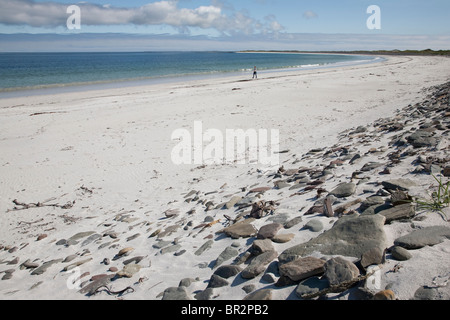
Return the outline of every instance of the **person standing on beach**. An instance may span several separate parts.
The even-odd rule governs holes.
[[[256,79],[255,78],[257,79],[257,70],[256,66],[254,66],[253,77],[252,79]]]

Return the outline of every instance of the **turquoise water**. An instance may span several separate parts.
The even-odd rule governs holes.
[[[105,83],[115,83],[125,81],[135,81],[154,79],[170,79],[183,77],[219,75],[233,73],[251,74],[255,65],[261,73],[267,70],[293,68],[308,68],[373,60],[375,57],[360,56],[309,54],[259,53],[215,52],[142,52],[138,53],[0,53],[0,92],[81,85]]]

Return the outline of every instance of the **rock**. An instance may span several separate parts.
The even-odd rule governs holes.
[[[328,279],[324,278],[322,279],[318,277],[311,277],[309,278],[304,280],[300,282],[296,288],[295,292],[296,294],[299,298],[303,298],[303,296],[313,294],[323,290],[329,287],[329,283]]]
[[[1,280],[8,280],[12,278],[13,276],[14,271],[15,273],[15,269],[9,269],[1,271],[0,272],[1,273],[5,273],[2,278]]]
[[[215,274],[213,274],[210,278],[207,288],[217,288],[227,286],[229,285],[229,282],[225,279]]]
[[[47,234],[41,234],[37,237],[36,241],[40,241],[48,236]]]
[[[406,235],[396,239],[394,242],[394,244],[402,247],[408,249],[417,249],[421,248],[425,246],[432,246],[438,244],[442,242],[446,239],[450,239],[450,228],[443,226],[434,226],[430,227],[426,227],[422,229],[416,230]]]
[[[245,297],[244,298],[243,300],[254,300],[261,301],[268,300],[272,300],[272,290],[270,289],[262,289],[251,293]]]
[[[333,195],[338,198],[348,197],[354,194],[356,190],[356,184],[352,183],[343,183],[339,185],[336,188],[330,192],[329,195]]]
[[[40,266],[38,265],[40,264],[31,262],[30,261],[29,259],[27,260],[21,264],[21,268],[24,267],[22,268],[30,269],[34,269]]]
[[[389,223],[395,220],[406,219],[408,219],[414,217],[416,212],[415,211],[415,207],[412,203],[408,203],[389,208],[390,209],[380,211],[379,214],[384,216],[386,219],[386,223]]]
[[[129,247],[125,248],[124,248],[120,250],[116,255],[120,257],[129,255],[134,249],[135,248]]]
[[[164,231],[161,231],[157,233],[158,239],[160,239],[164,237],[168,236],[177,231],[180,226],[181,225],[176,224],[171,226],[170,226],[164,229]],[[158,230],[154,232],[154,233],[158,231]],[[152,233],[151,237],[153,235]]]
[[[144,259],[144,256],[137,256],[132,258],[131,258],[124,261],[123,262],[124,265],[129,265],[127,264],[133,263],[137,264]]]
[[[291,228],[296,225],[300,223],[301,221],[302,223],[302,218],[303,217],[299,216],[297,217],[296,217],[290,220],[284,224],[284,228],[287,229]]]
[[[152,233],[149,237],[150,238],[157,236],[161,233],[162,229],[158,229],[153,232]]]
[[[184,254],[185,252],[186,254],[186,250],[184,249],[182,250],[181,250],[177,252],[174,253],[174,256],[180,256]]]
[[[105,277],[101,277],[98,279],[87,285],[79,290],[78,292],[82,294],[86,294],[89,296],[95,293],[97,290],[99,288],[109,284],[114,276],[115,275],[108,275]]]
[[[271,240],[276,243],[285,243],[291,241],[295,236],[295,234],[291,233],[287,234],[278,234],[274,236]]]
[[[269,273],[265,273],[261,278],[261,280],[267,283],[275,283],[276,281],[276,277],[273,273],[267,272]]]
[[[361,159],[361,155],[360,154],[356,154],[350,159],[349,164],[354,164],[356,161]]]
[[[178,215],[180,212],[180,210],[178,209],[169,209],[165,211],[164,214],[167,218],[172,218],[178,216]]]
[[[185,199],[197,194],[199,192],[195,190],[192,190],[184,196]]]
[[[391,200],[390,200],[393,206],[397,206],[399,205],[411,203],[413,200],[413,198],[406,192],[399,190],[395,191],[392,191],[391,196]]]
[[[244,286],[243,285],[242,290],[248,294],[252,292],[256,289],[256,285],[254,284],[249,284]]]
[[[195,294],[194,298],[197,300],[210,300],[212,298],[213,294],[213,288],[206,288],[206,289],[196,294]]]
[[[105,237],[108,236],[113,239],[117,239],[119,235],[118,233],[112,230],[107,230],[109,231],[104,232],[103,236]]]
[[[386,247],[386,236],[384,230],[385,217],[381,215],[362,215],[352,214],[341,218],[335,223],[331,229],[326,231],[315,238],[307,242],[287,249],[278,257],[281,264],[289,262],[301,257],[307,256],[316,251],[320,252],[325,255],[339,255],[360,258],[364,253],[373,248],[377,248],[381,251],[384,251]]]
[[[72,269],[88,262],[94,259],[91,257],[83,260],[81,260],[66,266],[63,269],[63,271],[68,271]]]
[[[407,191],[412,187],[416,186],[417,184],[413,181],[409,179],[405,179],[399,178],[401,179],[395,179],[387,181],[383,181],[382,184],[385,189],[394,191],[396,190]]]
[[[257,231],[255,227],[250,223],[255,220],[254,218],[250,218],[245,220],[244,220],[224,229],[223,230],[224,233],[229,236],[235,239],[252,237],[256,235]]]
[[[198,256],[200,256],[202,253],[211,248],[214,242],[213,240],[209,240],[203,244],[198,250],[196,250],[194,254]]]
[[[436,140],[438,139],[433,136],[433,133],[423,130],[417,130],[416,132],[411,135],[406,137],[406,139],[414,148],[427,147],[431,147],[436,145],[438,141]]]
[[[383,165],[382,163],[374,162],[369,162],[365,164],[361,169],[361,171],[365,172],[373,170]]]
[[[61,262],[65,263],[69,262],[77,258],[79,256],[76,254],[72,254],[68,256]]]
[[[180,287],[171,287],[164,290],[163,296],[162,300],[193,300],[187,292],[186,287],[182,286]]]
[[[240,253],[234,248],[235,247],[229,246],[222,251],[218,258],[217,258],[213,267],[213,269],[218,267],[224,262],[238,255]]]
[[[4,250],[8,250],[8,253],[13,253],[17,251],[18,249],[18,247],[17,246],[11,247],[10,247],[7,249]]]
[[[260,239],[269,239],[274,237],[281,228],[283,228],[283,226],[279,223],[272,223],[263,226],[260,228],[257,234],[257,238]]]
[[[279,212],[275,212],[277,213],[270,216],[265,220],[268,222],[274,222],[282,224],[286,224],[286,223],[290,217],[290,214],[286,212],[283,213]]]
[[[375,247],[368,250],[368,251],[364,252],[361,258],[360,263],[363,268],[365,268],[371,265],[375,265],[384,263],[385,259],[385,251],[380,251],[380,249]]]
[[[250,279],[254,278],[264,271],[266,267],[271,261],[275,259],[278,255],[276,251],[267,251],[253,258],[250,263],[241,273],[242,278],[246,279]]]
[[[31,275],[40,275],[44,273],[48,268],[54,264],[58,263],[62,261],[62,259],[55,259],[43,263],[40,267],[32,271]]]
[[[327,261],[324,266],[325,270],[324,276],[328,279],[330,285],[338,285],[343,282],[350,281],[354,279],[359,276],[360,272],[358,268],[357,268],[355,264],[343,258],[338,256]]]
[[[92,276],[90,279],[90,281],[93,281],[102,280],[102,279],[111,277],[111,275],[105,274],[99,274]],[[112,266],[111,268],[113,268]]]
[[[14,269],[10,269],[3,272],[5,273],[3,276],[1,280],[8,280],[12,278],[13,276]]]
[[[179,244],[175,244],[170,246],[169,246],[162,249],[160,251],[161,254],[171,253],[176,251],[180,249],[181,247],[181,245]]]
[[[260,192],[264,193],[263,192],[273,189],[270,187],[256,187],[258,188],[254,188],[249,191],[249,193],[262,193]]]
[[[74,235],[68,239],[67,240],[66,244],[67,246],[74,245],[78,243],[78,240],[82,240],[81,239],[89,236],[97,232],[93,231],[87,231],[85,232],[81,232]]]
[[[311,219],[304,227],[304,229],[307,229],[313,232],[318,232],[322,230],[324,226],[323,226],[322,222],[318,219]]]
[[[122,270],[117,273],[117,276],[120,277],[125,277],[130,278],[136,273],[140,271],[141,267],[140,265],[136,264],[127,264]]]
[[[278,189],[287,188],[285,187],[290,187],[291,185],[285,181],[277,181],[275,182],[274,183],[275,187]]]
[[[173,242],[171,241],[159,240],[151,246],[156,249],[161,249],[171,244]]]
[[[272,251],[275,250],[273,246],[272,241],[269,239],[259,239],[261,240],[256,240],[252,243],[251,250],[252,254],[255,255],[255,256],[268,251]]]
[[[410,252],[404,248],[400,246],[394,246],[391,250],[391,254],[394,259],[399,261],[403,261],[408,260],[413,257],[412,256]]]
[[[133,240],[137,238],[142,234],[139,233],[137,233],[131,236],[126,238],[127,243],[128,242]]]
[[[298,174],[296,173],[300,170],[296,169],[288,169],[282,173],[284,174],[282,175],[288,176],[292,176],[296,174]]]
[[[236,275],[240,273],[242,270],[243,269],[238,266],[234,265],[225,265],[220,267],[213,273],[225,279],[227,279]]]
[[[414,296],[414,300],[448,300],[448,296],[447,299],[442,299],[442,298],[439,292],[438,288],[429,287],[425,286],[422,286],[415,291]]]
[[[360,208],[360,210],[363,211],[370,207],[375,206],[381,205],[385,203],[385,200],[380,196],[372,196],[367,198],[361,203]]]
[[[251,206],[254,202],[259,200],[259,198],[252,196],[248,196],[243,198],[242,199],[234,205],[240,209],[245,208]]]
[[[385,210],[392,208],[392,205],[386,202],[386,203],[378,205],[374,205],[364,210],[361,214],[364,215],[370,215],[377,214],[382,211]]]
[[[230,209],[235,206],[238,202],[242,200],[242,197],[238,196],[233,196],[225,205],[226,208],[229,209]]]
[[[60,240],[59,240],[54,244],[59,245],[67,245],[67,240],[66,239],[62,239]]]
[[[102,235],[95,233],[91,235],[83,241],[81,245],[82,247],[87,245],[96,240],[102,238]]]
[[[450,177],[450,166],[446,166],[443,170],[443,175],[446,177]]]
[[[323,274],[325,270],[324,267],[325,261],[314,257],[303,257],[305,258],[300,258],[285,264],[281,265],[279,268],[280,275],[287,277],[293,281],[296,282],[303,280],[309,277]]]
[[[384,290],[375,294],[373,298],[375,300],[396,300],[394,292],[391,290]]]

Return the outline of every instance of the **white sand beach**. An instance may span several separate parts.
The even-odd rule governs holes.
[[[0,99],[0,278],[9,275],[0,281],[0,299],[161,299],[166,288],[178,287],[180,280],[187,278],[196,279],[184,289],[191,298],[206,288],[213,272],[211,264],[232,243],[240,254],[245,254],[255,237],[232,239],[218,232],[226,226],[226,215],[233,218],[246,210],[224,209],[220,205],[237,195],[243,198],[255,187],[273,187],[276,180],[270,176],[282,166],[286,169],[313,167],[324,169],[320,158],[303,157],[312,149],[331,148],[338,144],[351,145],[367,156],[359,164],[336,166],[322,187],[329,192],[341,182],[349,182],[352,175],[368,161],[383,161],[389,152],[382,153],[392,135],[363,142],[357,138],[342,140],[341,132],[372,124],[379,119],[398,116],[397,111],[425,100],[430,88],[450,81],[450,59],[446,57],[388,56],[385,61],[372,64],[313,70],[299,70],[260,74],[259,79],[228,77],[126,88]],[[258,163],[201,165],[197,163],[176,165],[172,160],[172,151],[179,141],[172,140],[172,133],[178,129],[185,129],[194,135],[194,122],[201,122],[203,133],[210,129],[225,133],[227,129],[276,129],[279,133],[280,162],[277,167]],[[419,286],[432,285],[435,278],[449,276],[450,239],[438,244],[411,251],[413,258],[400,262],[389,258],[380,267],[382,271],[380,291],[389,287],[398,299],[412,299]],[[305,242],[330,229],[337,220],[320,213],[303,215],[313,205],[315,193],[292,196],[301,189],[270,189],[259,198],[278,202],[272,217],[283,214],[288,220],[302,215],[302,222],[290,229],[280,230],[280,234],[294,234],[291,241],[273,244],[277,256],[289,248]],[[431,174],[413,175],[411,161],[403,161],[391,170],[390,175],[379,175],[384,166],[367,173],[368,184],[358,184],[355,192],[347,201],[370,196],[366,189],[379,190],[381,181],[407,177],[419,183],[408,193],[426,198],[435,182]],[[253,291],[270,287],[272,300],[299,299],[295,294],[296,284],[277,288],[261,274],[252,279],[230,278],[228,286],[214,288],[210,299],[240,300],[247,296],[244,286],[253,285]],[[79,292],[78,284],[87,285],[92,277],[103,274],[113,275],[124,268],[123,260],[135,257],[138,266],[133,275],[108,282],[111,291],[133,288],[121,295],[102,292],[90,296]],[[398,221],[385,225],[386,248],[391,247],[396,239],[413,231],[415,227],[450,226],[438,213],[426,213],[425,218],[415,221]],[[324,229],[318,233],[302,228],[312,219],[321,221]],[[445,134],[436,153],[448,156],[449,137]],[[259,229],[270,221],[267,217],[253,221],[254,228]],[[57,244],[81,232],[88,232],[69,243]],[[134,248],[127,257],[116,256],[123,248]],[[54,261],[38,274],[31,273],[48,261]],[[187,195],[194,189],[198,198],[186,203]],[[210,248],[199,254],[195,252],[210,240]],[[209,221],[219,221],[209,226],[196,227]],[[350,299],[348,295],[335,295],[336,299]],[[411,130],[423,119],[410,122]],[[162,237],[153,233],[158,230],[168,234]],[[234,256],[222,264],[232,264]],[[160,249],[176,246],[165,253]],[[314,257],[329,257],[315,252]],[[205,212],[209,200],[213,205]],[[66,262],[69,255],[75,260]]]

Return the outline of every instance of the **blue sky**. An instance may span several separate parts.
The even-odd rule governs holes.
[[[234,42],[237,49],[241,49],[246,40],[252,46],[265,44],[263,49],[269,49],[271,44],[274,49],[307,49],[300,46],[307,37],[308,47],[314,47],[313,50],[346,50],[362,49],[370,49],[417,48],[450,49],[450,1],[446,0],[302,0],[132,0],[125,1],[113,0],[91,0],[80,2],[73,0],[0,0],[0,34],[4,34],[0,40],[9,46],[19,43],[20,33],[35,34],[36,41],[34,45],[39,46],[39,34],[50,34],[59,35],[74,35],[73,39],[87,33],[95,34],[98,41],[105,41],[101,34],[112,33],[146,35],[154,45],[156,35],[165,35],[164,41],[160,38],[161,50],[168,39],[183,39],[183,48],[191,42],[193,50],[201,37],[203,49],[207,49],[206,40],[210,41],[210,48],[220,49],[220,43],[228,51]],[[77,4],[81,9],[81,30],[69,30],[65,24],[69,16],[66,11],[67,6]],[[369,30],[365,21],[372,15],[366,12],[369,5],[377,5],[380,9],[381,30]],[[7,34],[17,34],[16,42],[11,42]],[[330,38],[332,34],[342,42],[341,46]],[[316,35],[316,42],[310,35]],[[3,45],[0,51],[7,50]]]

